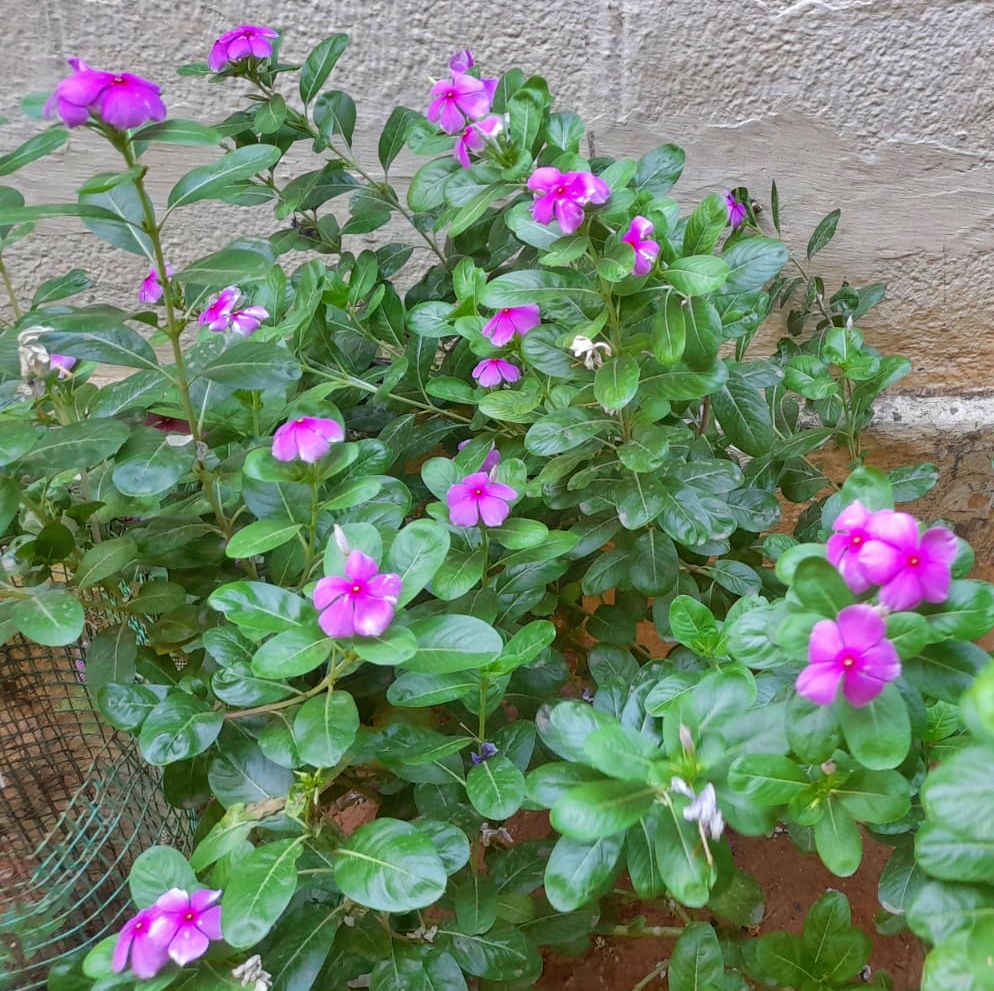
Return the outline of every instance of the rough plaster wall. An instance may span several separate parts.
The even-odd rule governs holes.
[[[26,91],[51,90],[64,71],[63,56],[76,53],[101,68],[129,68],[161,83],[172,115],[209,119],[224,109],[224,88],[172,75],[175,64],[203,60],[215,35],[243,20],[285,28],[287,57],[302,57],[317,40],[334,31],[348,31],[353,43],[333,78],[360,104],[359,159],[374,163],[378,128],[394,104],[423,107],[432,76],[442,75],[449,52],[469,44],[485,67],[495,72],[513,65],[546,75],[561,107],[580,111],[594,135],[598,152],[633,156],[671,140],[687,148],[689,162],[676,194],[686,203],[741,182],[765,200],[773,177],[780,187],[786,238],[799,255],[814,224],[836,205],[844,210],[839,235],[814,266],[830,283],[885,281],[891,292],[863,329],[876,347],[910,356],[915,370],[869,444],[875,459],[897,464],[936,459],[948,469],[931,511],[953,514],[993,551],[994,539],[986,536],[990,504],[991,407],[938,398],[927,408],[918,398],[927,393],[967,397],[989,389],[994,339],[987,331],[994,293],[989,261],[994,234],[994,92],[986,62],[994,36],[994,3],[984,0],[601,0],[582,5],[566,0],[280,0],[193,0],[172,5],[146,0],[4,0],[8,54],[0,84],[0,114],[15,117],[0,133],[0,150],[12,147],[37,125],[16,119],[16,101]],[[87,267],[107,292],[126,298],[145,274],[140,259],[125,258],[68,225],[50,224],[12,259],[15,277],[25,292],[60,259]],[[115,163],[82,135],[65,150],[17,177],[32,203],[70,197],[76,182]],[[234,216],[240,232],[272,229],[269,213],[220,207],[182,220],[170,235],[170,255],[178,265],[216,247],[217,232]],[[158,200],[203,155],[188,149],[157,150],[150,183]],[[402,184],[419,162],[402,158],[395,178]]]

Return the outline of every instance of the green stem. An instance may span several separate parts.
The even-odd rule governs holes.
[[[2,255],[0,255],[0,277],[2,277],[14,315],[15,321],[20,319],[22,315],[13,285],[3,260]]]
[[[316,695],[320,694],[333,685],[336,673],[332,672],[316,686],[306,692],[282,701],[239,711],[226,712],[223,717],[226,720],[238,719],[253,715],[273,712],[296,705]]]
[[[305,549],[305,565],[303,573],[305,584],[309,579],[315,557],[318,533],[319,497],[319,480],[312,477],[309,481],[311,492],[311,510],[309,523],[307,543]]]
[[[677,938],[683,934],[684,926],[639,926],[617,925],[607,930],[606,935],[624,937],[638,937]]]
[[[481,548],[483,555],[481,582],[481,588],[485,589],[488,587],[489,557],[489,548],[490,540],[488,531],[486,525],[481,522],[480,526],[481,532]]]

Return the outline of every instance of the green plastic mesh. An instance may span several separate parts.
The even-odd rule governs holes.
[[[162,796],[160,774],[143,761],[131,738],[102,724],[94,713],[83,673],[83,655],[78,647],[48,648],[17,639],[0,647],[0,991],[28,991],[45,987],[47,971],[57,959],[89,946],[119,928],[131,910],[126,879],[136,856],[159,842],[188,850],[194,824],[189,814],[170,807]]]

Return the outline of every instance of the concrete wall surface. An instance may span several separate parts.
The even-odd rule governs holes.
[[[904,404],[913,411],[918,394],[956,398],[936,405],[928,436],[958,431],[965,401],[987,391],[994,357],[994,336],[987,332],[994,300],[994,279],[988,267],[994,235],[994,89],[987,63],[994,39],[994,4],[988,0],[630,0],[335,0],[185,0],[176,4],[137,0],[3,0],[8,48],[0,81],[0,114],[13,118],[0,132],[0,151],[10,149],[38,126],[17,116],[17,101],[25,91],[51,90],[65,71],[64,56],[79,55],[98,68],[131,70],[161,83],[171,115],[209,120],[226,108],[226,88],[173,74],[176,64],[205,60],[215,36],[241,22],[270,24],[286,30],[285,56],[300,60],[326,34],[345,30],[353,40],[332,81],[353,94],[359,106],[360,157],[375,164],[375,138],[394,104],[423,108],[432,79],[444,75],[449,52],[468,45],[490,75],[514,65],[546,75],[560,107],[578,110],[593,133],[598,153],[634,156],[670,140],[687,148],[688,166],[674,194],[689,205],[713,191],[744,183],[765,201],[773,177],[779,185],[786,238],[799,257],[815,223],[837,205],[843,212],[838,235],[813,266],[829,283],[885,281],[890,295],[862,326],[869,341],[885,352],[907,354],[915,365]],[[108,292],[131,295],[146,272],[140,258],[122,256],[66,224],[47,224],[38,240],[19,246],[9,263],[23,292],[57,270],[55,259],[87,268]],[[32,203],[70,197],[77,181],[115,164],[89,134],[80,134],[63,150],[15,177]],[[177,266],[223,243],[223,234],[272,230],[269,212],[221,208],[180,217],[169,248]],[[987,516],[991,439],[985,406],[961,431],[972,446],[971,485],[987,486],[969,511]],[[151,182],[158,200],[184,171],[206,159],[195,149],[157,150]],[[399,164],[400,184],[420,163],[410,157]],[[915,417],[891,417],[889,431]],[[981,457],[989,474],[974,473]]]

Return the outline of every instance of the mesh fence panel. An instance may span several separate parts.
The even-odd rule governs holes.
[[[168,805],[162,796],[160,774],[143,761],[131,738],[104,725],[94,713],[83,675],[83,655],[78,647],[49,648],[16,639],[0,647],[0,991],[31,991],[45,987],[46,972],[58,958],[87,947],[117,929],[132,910],[127,888],[130,866],[140,852],[159,842],[187,851],[193,834],[191,816]]]

